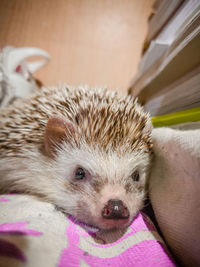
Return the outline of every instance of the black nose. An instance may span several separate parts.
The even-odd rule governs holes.
[[[127,208],[123,203],[121,200],[115,199],[111,199],[111,201],[110,199],[104,208],[103,207],[102,213],[102,217],[106,219],[111,219],[115,220],[124,219],[128,219],[129,217],[129,212]]]

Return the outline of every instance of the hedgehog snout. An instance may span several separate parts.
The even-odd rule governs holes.
[[[105,219],[111,219],[115,220],[124,219],[128,219],[130,215],[128,208],[127,208],[121,200],[117,199],[110,199],[105,206],[102,211],[102,217]]]

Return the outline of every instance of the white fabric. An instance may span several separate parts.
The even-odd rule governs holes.
[[[153,138],[155,158],[150,178],[150,196],[155,215],[161,230],[165,238],[167,243],[179,260],[187,266],[200,266],[200,187],[200,130],[192,130],[184,131],[174,130],[167,128],[159,128],[153,130]]]

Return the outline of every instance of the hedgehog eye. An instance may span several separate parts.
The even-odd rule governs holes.
[[[79,180],[83,180],[86,176],[86,173],[84,169],[80,167],[76,169],[75,174],[75,179]]]
[[[137,170],[133,172],[131,176],[131,178],[134,180],[132,181],[137,181],[138,182],[140,178],[139,172]]]

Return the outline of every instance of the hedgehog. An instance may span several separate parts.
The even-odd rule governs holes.
[[[136,99],[129,95],[123,95],[118,92],[105,89],[92,89],[85,87],[74,88],[66,85],[58,87],[46,88],[34,94],[30,99],[16,100],[15,103],[1,110],[0,115],[0,193],[14,192],[33,195],[53,205],[76,220],[99,229],[113,229],[127,227],[142,208],[146,194],[148,182],[148,174],[150,169],[152,156],[152,145],[151,136],[152,126],[149,116],[138,103]]]

